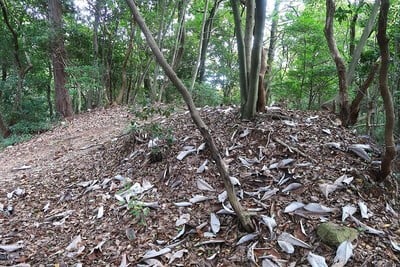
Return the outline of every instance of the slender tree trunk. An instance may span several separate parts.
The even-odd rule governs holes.
[[[379,74],[379,88],[384,104],[386,118],[385,129],[385,153],[382,160],[380,173],[378,179],[379,181],[383,181],[390,175],[392,162],[396,155],[395,145],[393,136],[395,120],[393,102],[391,93],[388,87],[388,71],[390,54],[389,56],[389,40],[387,36],[387,23],[390,0],[381,0],[381,5],[379,17],[377,38],[382,62]]]
[[[266,100],[266,93],[264,85],[264,80],[266,69],[267,69],[266,64],[266,56],[267,52],[265,48],[262,49],[261,57],[260,70],[259,74],[258,89],[257,108],[257,112],[265,112]]]
[[[240,91],[241,105],[241,114],[243,114],[245,106],[248,96],[248,80],[246,62],[246,57],[245,48],[242,29],[241,26],[241,21],[239,7],[238,2],[240,1],[234,0],[230,0],[234,19],[235,28],[235,32],[237,43],[238,54],[239,72]]]
[[[129,36],[128,46],[125,53],[125,56],[122,67],[121,72],[122,73],[121,88],[118,95],[116,99],[116,103],[119,104],[123,104],[124,97],[127,93],[127,69],[130,57],[132,53],[133,47],[133,41],[135,34],[135,28],[132,22],[130,26],[131,30],[130,37]]]
[[[326,19],[324,31],[325,35],[328,45],[331,56],[335,62],[338,75],[339,83],[339,96],[340,118],[342,121],[343,126],[347,127],[350,110],[349,109],[349,104],[348,89],[346,79],[346,67],[344,62],[337,47],[336,42],[333,31],[333,23],[335,11],[335,5],[334,0],[326,0]]]
[[[368,39],[373,29],[374,24],[375,26],[375,21],[379,10],[380,0],[375,0],[367,25],[364,27],[362,35],[360,38],[359,42],[358,42],[352,55],[351,61],[349,64],[348,69],[346,73],[346,86],[348,87],[351,85],[354,78],[355,69],[358,63],[361,56],[362,51],[365,46]]]
[[[203,44],[205,35],[206,27],[207,14],[208,10],[209,0],[206,0],[203,16],[202,21],[201,31],[200,36],[198,52],[197,51],[198,56],[194,66],[193,69],[191,83],[189,89],[190,92],[192,92],[194,87],[195,82],[197,77],[201,62],[201,56],[203,49]],[[205,63],[205,58],[204,61]]]
[[[246,75],[249,75],[249,73],[251,69],[251,63],[252,65],[251,58],[252,45],[255,23],[255,1],[253,0],[247,0],[246,3],[246,16],[245,27],[244,38],[245,52],[246,68],[247,72]],[[251,82],[249,79],[248,82],[248,86],[249,86]]]
[[[280,1],[282,0],[275,0],[274,8],[273,11],[271,28],[270,35],[270,39],[267,58],[265,77],[266,104],[268,104],[270,97],[270,88],[272,72],[272,67],[274,59],[276,43],[277,39],[277,33],[279,17],[279,9]]]
[[[255,116],[256,112],[257,99],[258,93],[258,87],[260,70],[261,62],[262,46],[263,42],[265,19],[266,5],[266,0],[256,0],[255,19],[254,35],[254,39],[253,46],[251,54],[251,66],[248,81],[249,79],[249,86],[248,97],[242,117],[244,119],[251,119]]]
[[[375,77],[375,74],[379,71],[380,61],[377,61],[373,66],[370,71],[367,78],[358,90],[356,96],[353,100],[350,106],[349,126],[355,125],[357,122],[359,114],[361,102],[366,94],[368,89],[372,83]]]
[[[187,105],[193,121],[199,130],[205,140],[207,145],[211,152],[212,156],[216,163],[218,169],[223,180],[228,196],[230,202],[244,229],[249,232],[254,230],[254,227],[248,215],[244,213],[244,211],[237,198],[233,187],[230,181],[229,175],[226,164],[224,162],[218,150],[207,126],[201,118],[196,108],[189,92],[168,63],[159,49],[154,39],[139,12],[133,0],[126,0],[137,23],[146,37],[148,43],[153,52],[153,53],[157,60],[164,70],[166,74],[176,87],[178,89]]]

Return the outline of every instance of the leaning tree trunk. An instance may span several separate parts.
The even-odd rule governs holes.
[[[386,147],[384,156],[381,164],[381,168],[378,180],[381,181],[385,180],[391,172],[391,164],[396,155],[394,139],[393,135],[395,119],[394,112],[393,102],[391,93],[388,87],[388,79],[389,53],[388,38],[386,33],[387,27],[387,21],[389,8],[390,4],[390,0],[381,0],[381,5],[379,17],[377,39],[380,51],[381,59],[381,66],[379,74],[379,87],[381,95],[383,99],[385,111],[386,118],[385,127],[385,145]]]
[[[229,200],[241,223],[244,229],[249,232],[254,230],[254,227],[250,219],[249,215],[245,213],[241,205],[238,200],[230,180],[226,164],[224,162],[218,150],[207,126],[201,118],[196,108],[188,90],[167,62],[157,45],[151,33],[140,14],[133,0],[126,0],[126,1],[130,8],[135,20],[141,29],[146,38],[149,45],[152,50],[155,57],[158,62],[164,70],[166,74],[179,91],[188,107],[193,121],[201,133],[207,144],[216,163],[218,169],[223,180],[228,196]]]
[[[264,83],[264,79],[267,68],[266,63],[266,49],[263,48],[261,54],[261,61],[259,74],[258,89],[257,108],[257,112],[263,112],[265,111],[266,101],[266,93]]]
[[[349,109],[349,101],[346,78],[346,68],[344,60],[343,60],[337,47],[333,32],[333,23],[335,11],[335,5],[334,0],[326,0],[326,19],[324,31],[325,35],[328,45],[331,56],[335,62],[338,75],[339,83],[339,96],[340,118],[342,121],[343,126],[348,127]]]
[[[51,46],[51,57],[53,66],[53,70],[55,90],[55,107],[57,112],[63,117],[69,117],[73,115],[73,111],[70,97],[68,91],[65,86],[66,84],[66,75],[65,68],[66,54],[62,30],[62,5],[60,0],[49,0],[48,3],[50,23],[51,23],[51,31],[52,35]]]

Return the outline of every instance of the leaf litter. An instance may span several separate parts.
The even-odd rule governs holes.
[[[115,107],[110,109],[98,109],[82,115],[28,141],[8,148],[0,154],[0,239],[0,265],[27,264],[34,267],[42,264],[88,266],[141,266],[157,265],[242,266],[252,264],[267,266],[289,266],[310,264],[320,266],[345,263],[349,266],[399,264],[399,222],[398,218],[399,204],[397,193],[373,183],[368,169],[371,161],[379,160],[375,144],[333,123],[330,115],[322,112],[302,112],[271,108],[252,122],[240,122],[237,108],[201,108],[201,114],[212,130],[243,206],[251,212],[252,219],[258,227],[256,233],[244,233],[237,222],[210,154],[201,137],[185,112],[176,112],[168,118],[158,115],[147,121],[142,121],[123,108]],[[362,232],[354,247],[348,242],[337,249],[321,245],[315,231],[321,219],[356,227]],[[172,144],[144,128],[155,123],[166,130],[173,129]],[[152,150],[159,150],[162,155],[161,161],[150,161],[149,156]],[[123,129],[133,120],[140,127],[129,134]]]

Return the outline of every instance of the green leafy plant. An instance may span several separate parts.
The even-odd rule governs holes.
[[[145,217],[149,215],[150,210],[149,208],[144,206],[143,204],[135,199],[131,199],[128,203],[128,209],[130,213],[131,214],[137,219],[140,224],[144,225],[146,224],[145,219]]]

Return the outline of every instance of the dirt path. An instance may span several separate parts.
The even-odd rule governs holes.
[[[64,122],[52,130],[37,136],[28,141],[7,148],[0,153],[0,186],[1,186],[31,172],[43,171],[52,166],[59,160],[65,160],[79,157],[80,154],[87,153],[86,149],[106,143],[122,133],[129,123],[130,119],[130,115],[126,109],[118,107],[107,109],[100,109],[76,116],[72,120]]]

